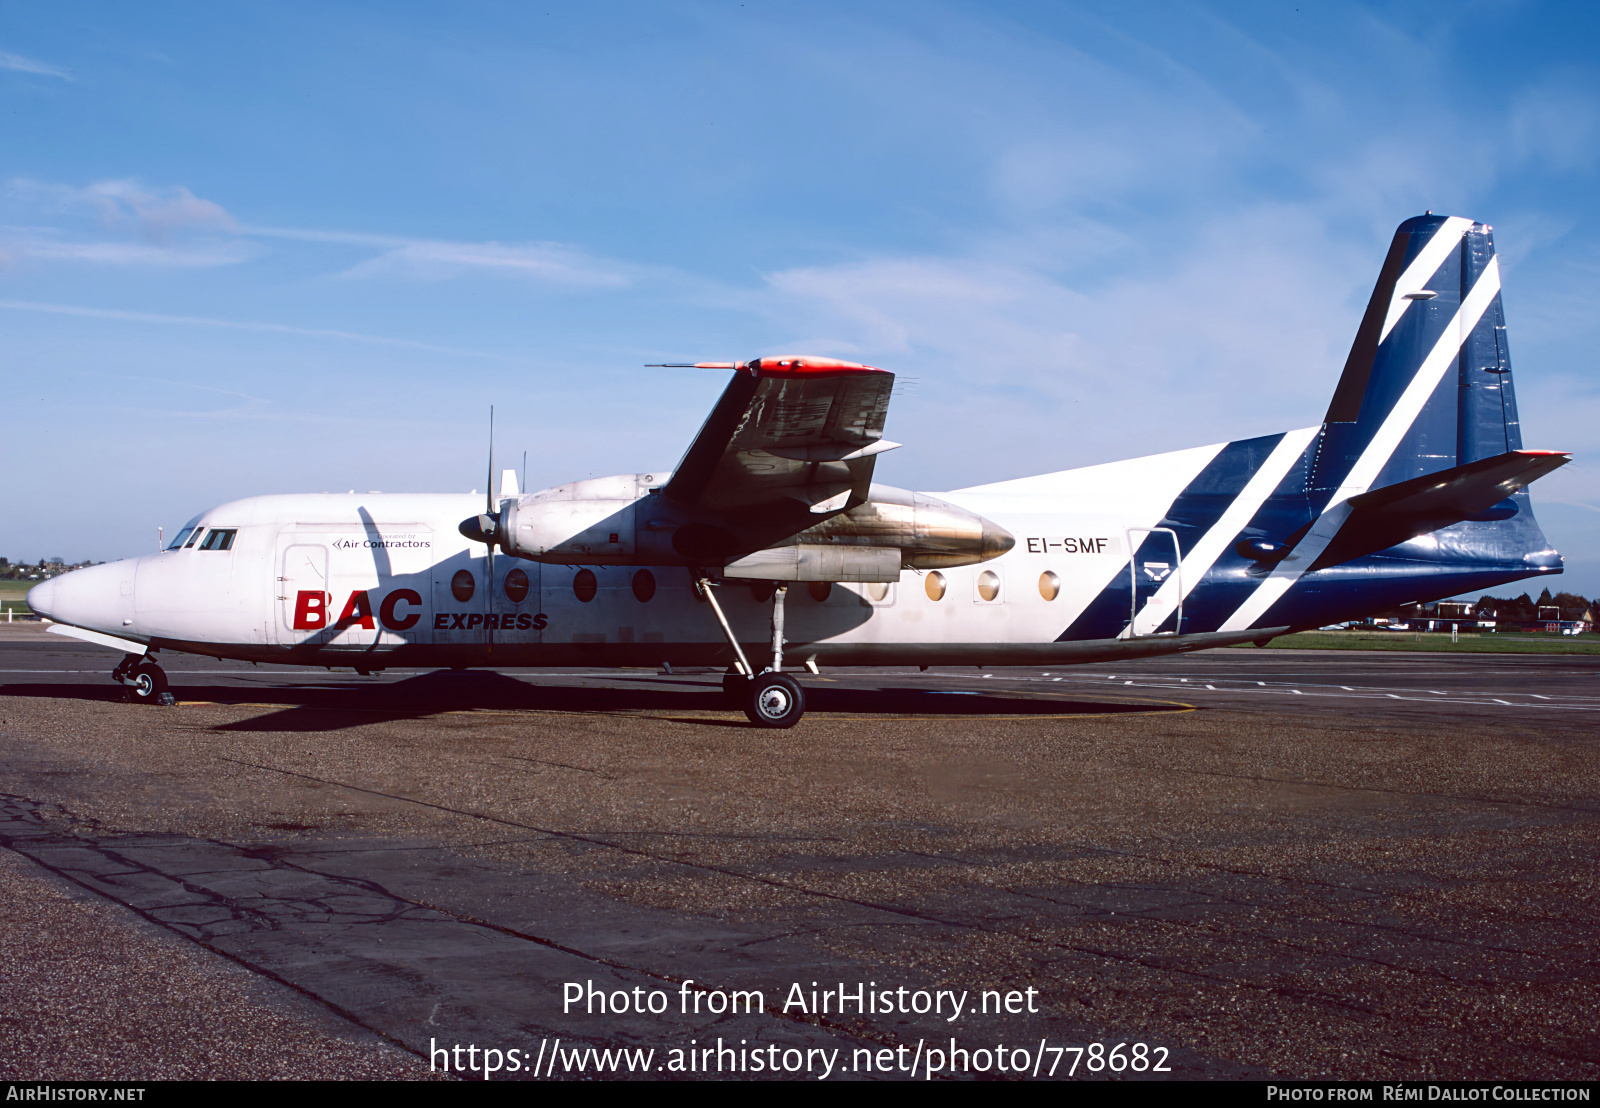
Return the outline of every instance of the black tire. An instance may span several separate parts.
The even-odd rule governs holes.
[[[748,719],[759,728],[784,729],[794,726],[802,718],[805,706],[803,690],[796,681],[784,674],[768,672],[747,682],[743,707]]]
[[[162,668],[154,663],[145,662],[135,666],[129,677],[129,702],[144,704],[156,704],[168,690],[168,679]]]

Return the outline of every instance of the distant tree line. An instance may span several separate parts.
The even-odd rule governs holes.
[[[1592,599],[1568,592],[1560,592],[1552,595],[1546,587],[1536,600],[1524,593],[1510,600],[1485,594],[1476,602],[1475,613],[1479,619],[1494,619],[1498,621],[1531,623],[1541,619],[1540,609],[1545,609],[1543,618],[1550,618],[1549,607],[1559,608],[1559,620],[1579,620],[1600,615],[1600,597]]]
[[[0,580],[8,580],[42,578],[57,575],[68,570],[95,564],[91,561],[67,565],[59,558],[42,558],[37,563],[23,562],[13,563],[8,558],[0,557]]]

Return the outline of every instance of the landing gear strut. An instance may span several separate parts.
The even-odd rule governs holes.
[[[128,696],[131,703],[171,705],[177,703],[169,690],[167,677],[163,669],[145,655],[127,654],[112,672],[113,679],[128,685]]]
[[[803,716],[805,706],[803,689],[795,680],[782,673],[785,586],[776,586],[773,596],[772,633],[772,658],[770,666],[760,674],[756,674],[715,598],[709,580],[702,578],[697,580],[697,587],[710,604],[722,629],[738,660],[735,666],[723,679],[724,692],[741,707],[750,721],[758,727],[782,729],[794,726]]]

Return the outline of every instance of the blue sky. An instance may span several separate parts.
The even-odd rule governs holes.
[[[1600,73],[1597,8],[1554,4],[782,4],[719,3],[464,4],[0,5],[0,358],[6,383],[0,554],[108,559],[151,550],[154,534],[219,501],[273,491],[482,489],[486,407],[497,405],[500,459],[528,458],[529,485],[673,465],[724,382],[716,372],[646,369],[644,363],[805,352],[863,360],[901,374],[880,480],[933,491],[1308,425],[1321,418],[1394,225],[1428,208],[1494,223],[1527,446],[1575,450],[1575,462],[1535,486],[1539,520],[1569,561],[1562,587],[1600,594],[1600,379],[1593,364],[1600,339]]]

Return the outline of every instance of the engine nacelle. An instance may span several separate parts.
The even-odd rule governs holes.
[[[635,503],[666,482],[671,473],[622,475],[576,481],[503,502],[494,538],[506,552],[540,561],[577,564],[627,564],[636,554]]]
[[[725,566],[725,576],[779,580],[889,582],[897,580],[901,569],[937,569],[976,564],[1002,555],[1016,544],[1010,533],[980,515],[925,494],[873,484],[868,501],[797,534],[792,542],[748,555]]]
[[[897,580],[902,569],[933,569],[975,564],[1000,556],[1015,545],[1010,533],[977,514],[929,495],[873,484],[867,501],[799,532],[775,546],[753,549],[762,540],[741,542],[741,520],[694,513],[654,493],[669,481],[671,473],[619,475],[573,482],[502,502],[498,515],[477,516],[461,523],[461,533],[474,541],[494,543],[510,555],[548,563],[604,565],[689,565],[709,570],[721,567],[723,576],[766,580],[880,582]]]

